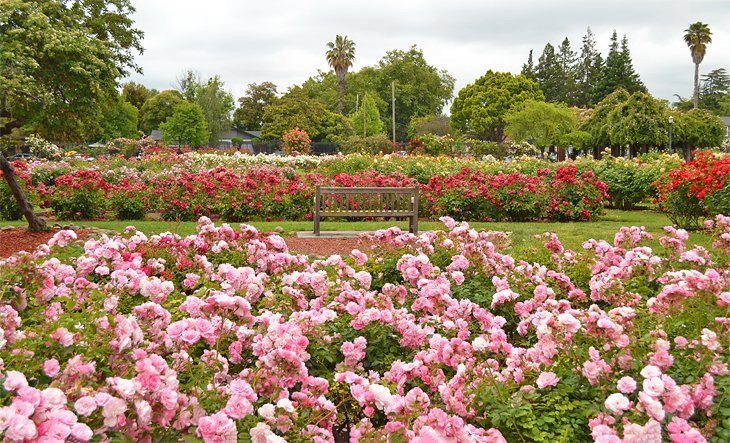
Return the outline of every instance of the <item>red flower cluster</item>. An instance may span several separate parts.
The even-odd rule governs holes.
[[[432,177],[430,181],[423,189],[427,208],[435,215],[454,215],[471,220],[498,220],[521,221],[546,219],[555,220],[588,220],[601,212],[605,201],[609,198],[606,185],[595,177],[591,171],[579,175],[576,168],[571,165],[563,168],[559,168],[553,173],[548,169],[539,169],[536,175],[528,175],[516,172],[505,174],[488,175],[480,171],[473,172],[467,168],[455,174],[445,177]]]

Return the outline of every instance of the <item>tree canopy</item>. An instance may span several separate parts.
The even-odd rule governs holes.
[[[494,72],[490,70],[483,76],[460,90],[451,107],[451,124],[452,128],[479,139],[501,142],[504,138],[505,117],[510,110],[517,109],[529,100],[544,101],[544,96],[536,82],[521,75],[514,76],[510,73]]]
[[[2,127],[4,136],[11,127],[21,127],[52,140],[64,142],[81,141],[95,132],[102,117],[102,110],[117,99],[117,81],[131,70],[139,71],[133,59],[134,52],[142,52],[142,32],[134,28],[130,15],[135,11],[128,0],[86,0],[64,1],[60,0],[36,1],[7,0],[0,3],[0,114],[4,118]]]
[[[263,124],[263,116],[265,108],[275,103],[278,98],[277,88],[275,84],[270,82],[263,82],[259,84],[253,83],[248,84],[245,95],[238,99],[239,107],[235,110],[233,120],[234,125],[243,130],[260,130]]]
[[[162,136],[163,141],[167,143],[174,143],[179,145],[197,147],[205,145],[208,140],[210,134],[204,117],[202,108],[197,104],[184,101],[176,106],[171,116],[159,126]]]
[[[508,113],[505,118],[505,134],[515,141],[526,141],[541,148],[560,145],[564,136],[576,130],[578,124],[575,112],[563,104],[555,104],[531,100],[526,102],[522,108]]]
[[[209,134],[208,145],[217,146],[222,133],[230,129],[232,122],[232,113],[235,107],[235,103],[232,94],[224,89],[224,83],[217,74],[206,81],[202,81],[200,75],[189,68],[178,79],[178,89],[185,100],[199,105],[206,121]]]
[[[150,134],[152,130],[158,129],[160,124],[167,120],[173,113],[176,107],[185,101],[180,92],[173,90],[166,90],[157,94],[145,101],[140,113],[140,127],[143,132]]]
[[[384,126],[380,116],[380,114],[375,101],[371,95],[366,93],[363,98],[358,110],[350,115],[350,119],[354,129],[355,135],[361,136],[366,135],[372,136],[384,133]],[[365,113],[365,122],[363,122],[363,113]]]
[[[96,135],[94,138],[97,141],[106,141],[121,137],[128,138],[136,138],[140,135],[137,129],[138,125],[138,112],[137,108],[127,101],[120,95],[115,102],[105,110]]]
[[[692,151],[696,149],[705,149],[719,146],[722,142],[727,130],[726,127],[720,119],[707,110],[703,109],[693,109],[686,112],[681,113],[673,113],[674,119],[673,144],[677,149],[681,151],[685,158],[689,158]]]
[[[414,45],[408,51],[396,50],[388,51],[378,64],[377,75],[375,82],[377,86],[376,92],[387,106],[386,110],[380,109],[388,133],[392,132],[392,119],[385,116],[390,117],[392,112],[391,101],[391,82],[395,82],[395,102],[396,138],[404,141],[407,137],[407,130],[410,120],[414,117],[439,114],[453,95],[455,79],[444,70],[440,70],[428,64],[425,59],[421,50]]]
[[[263,115],[262,138],[267,139],[278,139],[286,132],[295,128],[299,128],[307,133],[313,141],[331,140],[341,137],[346,137],[352,134],[352,125],[347,118],[329,110],[319,101],[309,98],[300,87],[294,87],[286,94],[270,106],[266,107]]]

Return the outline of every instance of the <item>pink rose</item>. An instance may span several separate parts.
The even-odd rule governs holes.
[[[37,429],[35,423],[27,417],[20,415],[14,415],[11,419],[5,432],[5,438],[12,441],[18,441],[31,440],[37,436]]]
[[[85,442],[89,441],[93,436],[93,431],[89,427],[89,426],[83,423],[77,423],[72,426],[71,431],[71,435],[74,439],[78,441]]]
[[[536,381],[537,386],[541,389],[550,386],[554,386],[558,384],[559,379],[554,372],[542,372]]]
[[[92,414],[96,410],[97,406],[97,402],[95,398],[89,396],[85,396],[78,399],[74,404],[74,408],[80,416],[88,416]]]
[[[622,394],[618,393],[614,393],[607,398],[604,403],[605,407],[610,410],[614,414],[619,415],[630,408],[630,403],[629,399]]]
[[[617,384],[617,389],[622,393],[627,394],[635,391],[637,387],[636,381],[632,377],[626,376],[620,379]]]
[[[42,367],[44,374],[51,378],[56,376],[59,373],[60,367],[59,361],[56,359],[48,359],[43,363]]]
[[[3,384],[4,388],[9,391],[13,391],[29,385],[25,377],[21,372],[15,371],[6,371],[6,378]]]

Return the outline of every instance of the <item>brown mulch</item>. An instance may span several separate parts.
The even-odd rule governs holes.
[[[30,232],[24,228],[18,228],[10,230],[0,230],[0,258],[6,258],[15,253],[21,251],[33,252],[39,246],[48,242],[58,230],[53,230],[41,232]],[[88,231],[82,230],[76,231],[79,240],[88,237]]]
[[[329,256],[335,254],[346,256],[354,249],[359,249],[367,253],[370,249],[369,244],[358,238],[307,238],[285,237],[285,240],[292,254],[304,254],[316,256]],[[24,227],[10,230],[0,230],[0,258],[5,258],[19,251],[24,250],[30,252],[34,251],[36,247],[49,241],[56,231],[49,231],[36,233],[28,232]],[[86,238],[88,231],[76,231],[80,239]]]
[[[371,242],[365,239],[355,238],[308,238],[284,237],[289,249],[292,254],[302,254],[320,256],[340,255],[344,257],[350,254],[353,249],[358,249],[366,253],[370,250]]]

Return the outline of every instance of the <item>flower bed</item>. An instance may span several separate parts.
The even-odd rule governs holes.
[[[445,230],[414,236],[394,228],[374,233],[377,249],[315,260],[289,254],[282,238],[242,225],[238,230],[200,218],[197,234],[184,238],[169,233],[148,237],[131,227],[123,235],[86,240],[82,250],[71,231],[59,231],[45,248],[0,262],[2,385],[0,426],[7,440],[126,438],[136,441],[175,440],[193,434],[210,443],[250,438],[254,442],[299,441],[331,442],[345,436],[356,442],[393,441],[501,442],[506,441],[726,441],[730,435],[730,378],[728,372],[730,277],[727,254],[730,218],[720,216],[708,226],[715,231],[718,254],[686,246],[687,232],[666,227],[662,254],[640,245],[649,234],[636,227],[622,229],[612,242],[589,240],[580,251],[565,251],[555,235],[545,234],[545,249],[525,263],[495,248],[505,236],[477,231],[444,217]]]
[[[703,218],[725,213],[730,213],[730,183],[728,179],[730,175],[730,155],[707,152],[697,152],[695,159],[684,163],[680,166],[669,171],[654,183],[659,193],[657,202],[668,215],[671,221],[677,225],[690,228],[696,228]]]

